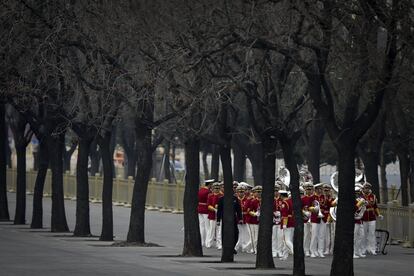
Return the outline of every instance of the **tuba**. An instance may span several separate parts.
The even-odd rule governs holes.
[[[338,179],[338,171],[336,171],[331,175],[330,180],[330,182],[332,187],[334,191],[338,193],[339,192]],[[360,182],[364,177],[364,173],[363,171],[359,169],[355,169],[355,183]]]
[[[290,173],[288,169],[283,166],[281,166],[278,171],[278,178],[283,182],[286,187],[289,187],[290,183]]]

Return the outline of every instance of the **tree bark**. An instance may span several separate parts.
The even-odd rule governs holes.
[[[337,148],[339,157],[338,164],[338,181],[339,189],[336,228],[335,237],[334,254],[331,269],[331,275],[340,276],[345,276],[354,275],[353,266],[353,249],[354,229],[354,212],[355,200],[354,181],[350,182],[349,179],[355,179],[355,164],[354,162],[356,145],[342,143],[342,148]]]
[[[202,154],[202,160],[204,176],[204,179],[210,179],[210,174],[208,165],[207,160],[208,153],[207,151],[203,151]]]
[[[310,129],[308,144],[307,161],[309,171],[312,175],[314,184],[320,182],[320,161],[321,147],[325,133],[325,130],[322,124],[322,121],[319,116],[315,116],[311,124]]]
[[[277,140],[266,137],[263,140],[263,162],[262,160],[263,168],[263,180],[262,184],[263,189],[260,210],[260,214],[259,229],[257,247],[256,268],[275,268],[272,253],[272,238],[273,216],[274,187],[275,183],[275,163],[276,157],[275,152]]]
[[[46,177],[49,164],[49,160],[47,143],[44,137],[43,139],[39,140],[39,144],[38,159],[39,159],[37,175],[35,183],[33,199],[33,209],[31,227],[33,229],[38,229],[43,228],[43,203],[42,205],[44,186]]]
[[[79,143],[76,170],[77,191],[76,196],[76,222],[74,232],[74,236],[84,237],[87,236],[91,236],[90,223],[89,200],[89,188],[88,167],[89,149],[93,139],[89,138],[79,137]]]
[[[67,223],[65,211],[64,201],[63,178],[63,156],[62,145],[64,142],[64,132],[54,136],[49,136],[48,139],[47,145],[49,152],[50,163],[52,172],[52,205],[51,228],[51,232],[68,232],[69,230]]]
[[[5,104],[2,102],[0,102],[0,221],[9,221],[10,217],[8,208],[7,189],[7,158],[8,136],[8,132],[6,127],[5,114]]]
[[[408,196],[408,190],[409,170],[409,165],[410,167],[409,159],[408,155],[406,151],[398,151],[397,153],[399,162],[400,172],[400,178],[401,184],[400,188],[401,194],[401,202],[402,206],[408,206],[409,201]]]
[[[15,213],[14,224],[26,224],[25,218],[26,208],[26,145],[17,145],[16,143],[17,166],[17,172],[16,195],[16,206]]]
[[[370,152],[364,151],[361,155],[364,165],[364,172],[366,176],[366,180],[372,185],[372,190],[373,192],[376,196],[379,202],[381,198],[379,186],[378,168],[379,160],[379,153],[377,152]]]
[[[252,148],[251,152],[248,156],[252,166],[252,171],[255,185],[262,185],[263,181],[263,167],[264,167],[262,155],[263,153],[262,145],[260,144],[256,144],[251,146]]]
[[[127,242],[137,242],[143,244],[145,243],[145,207],[148,184],[153,162],[152,157],[152,144],[151,129],[144,125],[138,123],[136,127],[137,166],[136,175],[134,184],[132,201],[130,221],[129,229],[127,237]]]
[[[235,232],[234,234],[235,224],[235,212],[233,202],[233,183],[232,170],[231,153],[231,149],[229,145],[221,145],[220,148],[220,154],[223,174],[224,186],[223,218],[222,225],[222,251],[221,262],[234,262]]]
[[[386,175],[386,168],[384,144],[385,144],[384,141],[381,147],[380,160],[380,165],[381,185],[381,189],[382,193],[381,200],[382,198],[382,203],[386,203],[389,201],[388,196],[388,187]]]
[[[246,155],[244,151],[240,148],[236,146],[233,147],[234,159],[234,180],[239,181],[237,182],[245,181],[246,177]]]
[[[164,145],[165,145],[165,153],[164,163],[163,168],[164,166],[164,178],[168,180],[169,183],[172,183],[171,171],[170,158],[170,142],[166,141]]]
[[[298,166],[297,162],[295,158],[294,150],[295,142],[293,139],[286,139],[280,139],[280,140],[286,166],[290,173],[290,188],[292,195],[292,199],[295,223],[294,238],[293,244],[294,248],[293,263],[293,276],[305,276],[305,259],[303,245],[304,227],[302,213],[302,204],[299,189],[299,177]]]
[[[90,153],[91,164],[90,171],[90,175],[95,176],[97,172],[98,174],[100,170],[100,158],[101,160],[100,152],[97,148],[98,145],[96,140],[91,144]]]
[[[100,154],[102,159],[103,169],[103,178],[102,201],[102,229],[100,237],[100,241],[113,241],[113,214],[112,203],[113,181],[113,155],[111,155],[110,145],[111,141],[111,132],[106,130],[103,136],[98,137],[98,142],[100,149]]]
[[[185,163],[186,169],[184,199],[183,203],[184,211],[184,242],[182,254],[184,256],[193,256],[200,257],[204,255],[202,249],[198,215],[197,211],[198,201],[198,193],[200,180],[199,169],[200,171],[199,158],[200,141],[196,138],[189,138],[185,143]]]
[[[211,178],[214,179],[219,180],[219,166],[220,162],[219,157],[219,153],[220,149],[219,146],[215,145],[213,145],[213,149],[211,165]]]

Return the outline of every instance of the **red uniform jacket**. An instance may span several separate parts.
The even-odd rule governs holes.
[[[325,195],[324,198],[322,202],[320,202],[321,210],[321,211],[324,216],[323,218],[322,218],[325,223],[327,222],[328,218],[330,215],[330,208],[334,206],[333,205],[332,203],[334,199],[330,198],[327,198]]]
[[[281,211],[282,207],[283,200],[279,197],[274,199],[273,212],[280,212],[280,218],[282,219]],[[273,224],[275,225],[279,225],[281,224],[281,220],[277,223],[274,219],[273,223],[274,222]]]
[[[283,200],[281,205],[282,221],[281,227],[283,230],[283,224],[287,225],[287,228],[295,227],[295,224],[293,214],[293,206],[291,198]]]
[[[210,206],[216,209],[217,210],[219,200],[222,196],[222,194],[221,193],[213,194],[215,193],[210,193],[208,196],[207,202],[207,206],[210,207]],[[216,220],[216,212],[214,211],[208,210],[208,219],[212,220]]]
[[[315,195],[317,194],[313,195],[315,202],[315,200],[319,202],[321,210],[322,213],[323,211],[322,206],[325,198],[324,195]],[[318,218],[318,212],[312,212],[311,217],[311,223],[319,223],[321,222],[321,218]],[[312,206],[315,206],[313,202],[312,201]]]
[[[202,187],[199,189],[198,196],[198,213],[201,214],[208,214],[207,201],[210,190],[206,187]]]
[[[313,206],[314,196],[312,195],[309,196],[305,195],[301,197],[302,205],[302,210],[305,211],[310,211],[309,208],[309,207]],[[309,217],[308,221],[304,221],[304,223],[306,223],[308,222],[310,218]]]
[[[248,206],[248,212],[257,212],[259,209],[260,211],[261,199],[256,198],[253,198],[249,201]],[[253,224],[259,224],[259,221],[257,216],[253,216],[249,215],[250,218],[248,223]]]
[[[375,195],[372,193],[371,193],[367,195],[365,194],[363,194],[363,196],[368,203],[366,207],[367,208],[363,216],[362,220],[365,221],[375,221],[378,214],[377,200]]]
[[[249,200],[247,196],[242,197],[244,198],[238,198],[242,213],[242,224],[248,223],[246,221],[248,215],[247,208],[248,208],[247,204]]]

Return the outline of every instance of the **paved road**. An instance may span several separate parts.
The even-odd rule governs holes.
[[[213,249],[207,249],[203,252],[208,257],[200,258],[185,258],[176,256],[182,251],[183,234],[182,229],[183,219],[181,215],[148,211],[146,219],[146,233],[147,241],[156,243],[162,246],[145,248],[139,247],[110,247],[108,242],[99,242],[97,237],[87,238],[73,238],[70,233],[60,234],[50,232],[50,198],[46,198],[44,206],[45,216],[45,229],[39,230],[31,230],[28,225],[14,225],[10,222],[0,222],[0,275],[131,275],[193,275],[201,276],[216,273],[220,275],[289,275],[292,268],[292,261],[291,257],[285,263],[275,259],[277,270],[253,270],[255,259],[253,255],[245,254],[235,255],[236,262],[232,264],[219,264],[220,252]],[[372,256],[365,259],[355,260],[355,275],[370,275],[387,276],[412,275],[414,268],[414,249],[404,249],[398,246],[390,246],[388,256]],[[124,240],[127,233],[130,209],[122,207],[114,207],[114,232],[117,240]],[[307,273],[311,275],[329,275],[330,265],[333,258],[329,257],[325,259],[306,259]],[[91,225],[93,234],[100,235],[101,208],[100,204],[91,204]],[[66,201],[67,218],[71,230],[73,230],[75,218],[75,201]],[[11,214],[13,217],[15,202],[15,194],[8,194]],[[32,197],[28,196],[28,204],[27,217],[29,223],[31,216]]]

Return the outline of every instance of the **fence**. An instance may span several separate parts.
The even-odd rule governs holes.
[[[180,181],[175,184],[171,184],[166,181],[159,183],[152,179],[149,183],[147,193],[146,208],[149,210],[158,210],[163,212],[182,213],[183,209],[184,184]],[[127,179],[113,178],[113,199],[114,205],[121,206],[130,207],[132,198],[134,181],[131,177]],[[95,203],[100,203],[102,198],[102,190],[103,176],[89,176],[89,190],[90,202]],[[76,176],[67,172],[64,175],[64,195],[65,199],[76,200]],[[28,171],[26,174],[26,189],[28,194],[33,194],[37,171]],[[16,169],[7,169],[8,191],[14,192],[16,184]],[[48,197],[52,195],[51,182],[51,172],[48,170],[45,182],[44,191],[44,196]]]
[[[395,241],[408,241],[414,244],[414,203],[407,207],[399,206],[399,202],[395,200],[384,204],[379,204],[380,211],[385,219],[377,221],[377,229],[383,229],[389,231],[391,239]],[[182,213],[183,207],[184,184],[180,181],[175,184],[171,184],[166,181],[160,183],[152,179],[149,183],[148,187],[146,205],[147,210],[158,210],[163,212]],[[131,177],[127,179],[115,178],[113,182],[113,199],[114,205],[129,207],[131,206],[132,195],[134,183]],[[89,176],[89,184],[90,202],[97,203],[101,202],[102,187],[103,179],[100,175]],[[66,199],[76,200],[76,176],[69,173],[64,173],[64,195]],[[16,169],[7,169],[8,191],[14,192],[16,183]],[[27,179],[27,193],[33,193],[37,171],[28,171],[26,175]],[[51,173],[49,170],[46,177],[44,189],[44,196],[51,196],[52,192],[51,187]]]

